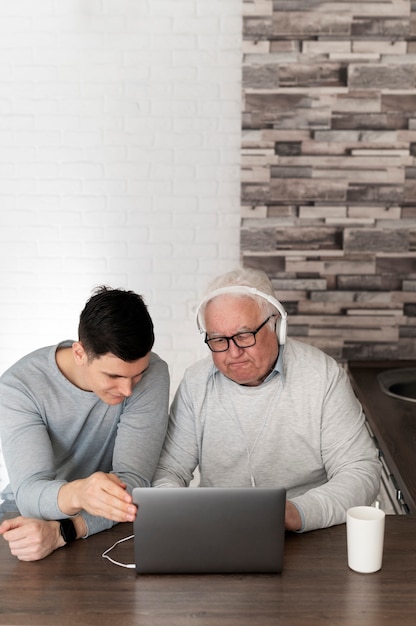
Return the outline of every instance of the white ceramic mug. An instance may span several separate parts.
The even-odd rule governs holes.
[[[370,573],[375,572],[381,569],[382,563],[384,541],[385,513],[381,509],[369,506],[359,506],[348,509],[346,518],[347,538],[348,565],[352,570],[363,573]]]

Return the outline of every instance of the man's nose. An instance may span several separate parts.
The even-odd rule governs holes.
[[[132,381],[129,379],[122,379],[124,380],[120,381],[119,388],[121,395],[127,397],[131,396],[132,392],[132,386],[133,388]]]
[[[229,348],[228,350],[231,355],[233,355],[240,354],[244,349],[245,348],[240,348],[234,341],[233,339],[230,339],[229,344]]]

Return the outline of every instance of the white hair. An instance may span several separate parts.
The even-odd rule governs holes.
[[[272,315],[277,312],[276,307],[262,296],[243,292],[236,292],[232,289],[227,293],[227,287],[248,287],[275,298],[273,286],[267,275],[262,271],[256,270],[249,268],[237,268],[212,280],[208,285],[201,303],[198,308],[198,325],[205,328],[205,310],[208,303],[212,300],[221,295],[228,295],[235,298],[248,298],[254,300],[257,304],[261,312],[266,316]],[[271,318],[270,323],[271,328],[275,325],[275,321]],[[216,293],[219,289],[222,293]],[[212,292],[212,298],[209,296]]]

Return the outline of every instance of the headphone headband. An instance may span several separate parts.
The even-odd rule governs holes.
[[[287,313],[282,304],[275,298],[255,288],[241,285],[234,285],[216,289],[206,295],[199,305],[196,311],[196,316],[198,328],[200,332],[204,332],[205,330],[200,314],[202,308],[207,302],[216,297],[221,295],[236,294],[258,296],[266,300],[276,308],[280,315],[280,320],[278,336],[280,346],[284,344],[286,340],[287,322]]]

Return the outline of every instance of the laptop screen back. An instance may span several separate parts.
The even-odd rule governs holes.
[[[135,541],[135,560],[137,573],[277,573],[282,570],[284,546],[284,523],[286,494],[283,488],[139,488],[133,491],[133,498],[139,509],[134,525]]]

